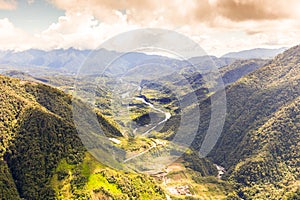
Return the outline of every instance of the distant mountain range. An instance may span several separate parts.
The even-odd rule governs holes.
[[[283,47],[282,48],[276,49],[257,48],[248,50],[245,50],[237,52],[231,52],[224,55],[220,58],[226,58],[245,59],[269,59],[273,58],[280,53],[281,53],[288,49],[289,48]]]
[[[160,55],[149,55],[144,53],[136,52],[124,53],[106,50],[107,49],[91,50],[79,50],[72,48],[67,49],[61,49],[46,51],[34,49],[26,50],[21,52],[7,51],[0,51],[0,70],[2,71],[14,69],[36,74],[60,72],[64,73],[76,73],[82,65],[88,67],[89,72],[85,73],[94,73],[97,71],[103,70],[106,65],[111,61],[117,59],[111,65],[116,67],[119,70],[128,70],[128,69],[139,65],[153,63],[171,66],[179,69],[190,64],[191,63],[204,70],[215,66],[219,68],[232,63],[237,59],[272,58],[279,53],[283,52],[287,48],[273,49],[255,49],[225,54],[225,55],[219,58],[214,56],[204,56],[194,57],[184,61]]]

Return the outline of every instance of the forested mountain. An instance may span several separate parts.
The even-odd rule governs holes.
[[[107,169],[95,160],[88,154],[83,146],[72,121],[71,102],[71,97],[60,91],[44,85],[22,81],[1,76],[0,78],[1,84],[1,106],[0,113],[1,121],[0,125],[1,131],[1,154],[0,162],[1,166],[0,177],[1,181],[0,190],[0,195],[1,199],[53,199],[60,196],[64,200],[66,195],[75,199],[82,198],[89,198],[91,195],[90,191],[99,198],[107,196],[105,186],[100,184],[82,189],[83,185],[94,184],[98,179],[105,178],[110,173],[118,173],[113,170]],[[159,199],[163,197],[163,193],[153,180],[141,175],[142,176],[136,177],[147,183],[148,188],[142,185],[143,192],[137,192],[138,186],[131,191],[140,195],[147,194],[157,191],[153,195]],[[135,182],[135,175],[119,175],[127,179],[126,185],[124,179],[120,177],[119,184],[124,184],[118,191],[121,197],[124,190]],[[118,130],[113,127],[100,116],[99,121],[103,129],[112,134],[118,134]],[[69,189],[57,188],[60,182],[68,185]],[[102,169],[101,174],[95,175],[93,169]],[[96,180],[89,182],[87,178],[92,174]],[[124,193],[125,197],[130,193]]]
[[[237,60],[230,64],[219,69],[224,83],[226,85],[232,83],[236,81],[240,78],[257,69],[261,67],[268,62],[268,60],[260,59],[251,59],[247,60]]]
[[[244,141],[243,148],[250,145],[251,154],[247,155],[244,159],[237,164],[230,175],[230,179],[234,180],[238,183],[237,186],[240,190],[240,196],[245,199],[256,199],[260,198],[277,199],[289,198],[294,199],[300,198],[300,185],[299,154],[300,136],[299,131],[300,123],[300,98],[298,97],[272,114],[272,117],[259,128],[250,132]]]
[[[0,199],[16,199],[136,199],[165,199],[168,188],[161,186],[165,185],[160,178],[129,172],[118,171],[105,166],[88,153],[79,138],[73,121],[71,96],[51,87],[39,83],[26,81],[0,76],[1,89],[0,106],[0,126],[1,132],[0,139],[1,143],[0,156]],[[201,177],[211,175],[215,176],[216,170],[210,162],[199,159],[197,155],[187,154],[178,166],[180,170],[174,171],[169,176],[166,172],[169,181],[177,181],[176,175],[183,176],[190,185],[193,195],[224,197],[226,192],[225,187],[226,183],[222,182],[218,183],[217,178],[213,177],[209,180],[201,179]],[[106,135],[117,137],[122,135],[116,127],[96,110],[100,125]],[[208,191],[203,194],[199,188],[209,188],[213,184],[219,191]],[[79,99],[76,103],[85,106]],[[210,183],[211,179],[215,183]],[[88,107],[85,109],[93,109]]]
[[[298,45],[277,56],[270,62],[266,65],[240,79],[234,83],[226,87],[227,105],[227,112],[226,119],[222,134],[213,150],[209,156],[212,160],[228,169],[228,176],[238,184],[239,192],[239,196],[246,199],[252,199],[253,196],[263,199],[281,199],[287,197],[289,190],[299,192],[299,148],[299,107],[300,85],[300,46]],[[206,125],[209,120],[209,101],[207,100],[202,102],[201,107],[205,116],[202,120],[202,125]],[[195,140],[194,145],[196,149],[205,133],[205,126],[199,126],[199,132],[198,139]]]

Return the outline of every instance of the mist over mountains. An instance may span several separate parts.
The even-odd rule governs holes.
[[[189,64],[189,62],[198,65],[200,69],[212,67],[211,64],[218,68],[231,64],[234,60],[239,59],[268,58],[272,58],[279,53],[283,52],[285,48],[277,49],[256,49],[226,54],[220,58],[213,56],[202,56],[189,59],[185,61],[158,55],[150,55],[138,52],[131,52],[126,54],[118,52],[101,49],[92,51],[90,50],[79,50],[72,48],[67,49],[62,49],[47,51],[32,49],[19,52],[9,51],[0,51],[0,70],[3,71],[8,67],[25,72],[29,72],[37,74],[49,73],[51,73],[46,69],[50,69],[54,72],[68,73],[73,74],[77,72],[81,65],[89,65],[97,68],[106,66],[112,61],[117,58],[117,62],[111,64],[117,66],[125,65],[128,67],[136,66],[140,64],[149,63],[158,63],[176,66],[181,68]],[[91,61],[88,57],[91,55],[98,57],[95,61],[89,64],[88,62]],[[86,62],[87,58],[89,59],[87,63]]]
[[[283,47],[282,48],[276,49],[257,48],[248,50],[245,50],[237,52],[229,52],[222,56],[223,58],[227,58],[246,59],[269,59],[273,58],[278,54],[283,52],[289,48]]]

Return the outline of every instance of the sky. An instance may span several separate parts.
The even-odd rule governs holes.
[[[176,31],[187,36],[199,44],[208,54],[219,56],[229,52],[255,48],[273,48],[288,47],[300,44],[300,0],[294,0],[168,0],[81,0],[0,0],[0,50],[11,50],[20,51],[32,48],[47,50],[57,49],[61,48],[66,49],[72,47],[78,49],[95,49],[104,41],[120,33],[140,28],[162,28]]]

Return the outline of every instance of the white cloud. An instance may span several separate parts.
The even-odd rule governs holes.
[[[15,27],[7,18],[3,18],[5,19],[0,19],[0,45],[1,49],[8,50],[21,50],[26,49],[31,47],[33,41],[32,40],[32,36],[28,34],[24,31]]]
[[[36,1],[34,0],[27,0],[27,2],[29,5],[34,3]]]
[[[16,9],[17,5],[17,2],[14,0],[0,0],[0,10],[12,10]]]
[[[53,49],[64,48],[64,49],[72,47],[79,49],[92,49],[96,48],[105,40],[113,36],[122,32],[138,28],[138,25],[131,25],[127,24],[126,19],[122,18],[116,23],[112,25],[103,22],[101,23],[92,16],[85,13],[79,13],[67,12],[65,16],[59,17],[58,22],[52,24],[45,30],[37,34],[30,34],[15,27],[7,18],[0,20],[0,49],[8,50],[7,49],[20,51],[31,48],[35,48],[47,50]]]
[[[237,51],[248,49],[259,48],[271,48],[290,47],[296,45],[300,43],[300,31],[295,26],[297,25],[289,25],[288,21],[284,21],[281,25],[280,22],[274,23],[274,27],[272,27],[268,30],[269,26],[263,27],[263,23],[258,27],[254,27],[251,29],[251,22],[248,26],[244,23],[240,25],[242,27],[230,28],[214,28],[206,26],[203,26],[192,28],[188,26],[176,29],[176,31],[191,37],[195,41],[209,54],[220,56],[228,52]],[[244,29],[249,28],[250,30],[257,30],[254,28],[260,28],[264,31],[259,31],[255,33],[248,34]]]
[[[67,48],[72,47],[80,49],[91,49],[95,48],[105,40],[117,34],[137,28],[142,27],[150,27],[171,29],[177,31],[190,37],[196,41],[210,54],[221,55],[229,51],[236,51],[250,48],[263,47],[275,48],[283,46],[290,46],[299,43],[300,39],[300,16],[291,8],[287,14],[288,9],[296,6],[298,1],[292,0],[286,5],[281,2],[287,2],[281,0],[269,7],[273,1],[267,0],[265,4],[257,0],[245,0],[243,4],[235,3],[240,1],[224,0],[208,0],[183,2],[179,0],[165,3],[164,4],[157,0],[147,0],[142,3],[136,0],[122,1],[121,4],[114,0],[103,0],[99,1],[93,0],[88,1],[78,0],[76,4],[69,0],[51,1],[58,7],[66,10],[65,15],[60,17],[56,22],[52,24],[45,30],[33,35],[16,28],[8,19],[4,19],[0,20],[0,49],[13,49],[20,50],[28,48],[37,48],[47,50],[57,48]],[[228,13],[238,10],[239,6],[244,9],[248,8],[252,8],[257,11],[261,11],[257,15],[238,13],[235,15]],[[284,7],[276,11],[275,9],[279,5]],[[268,13],[272,13],[273,19],[268,16]],[[239,20],[237,20],[237,16],[240,16]]]
[[[298,0],[243,0],[191,0],[187,1],[179,0],[168,1],[154,0],[143,0],[145,1],[131,0],[122,1],[116,0],[78,0],[75,2],[68,0],[48,0],[59,8],[68,11],[82,11],[89,12],[90,14],[103,21],[111,23],[119,18],[115,15],[115,11],[122,10],[126,14],[128,22],[148,26],[155,21],[161,21],[164,25],[167,24],[174,26],[180,26],[188,24],[192,26],[201,23],[205,23],[212,26],[227,27],[228,23],[224,24],[218,23],[219,19],[224,19],[233,23],[237,22],[254,21],[270,21],[286,19],[299,19],[299,13],[298,9],[300,5]]]
[[[118,23],[112,24],[102,23],[97,20],[92,16],[90,14],[77,12],[67,12],[65,16],[60,17],[57,23],[53,23],[49,28],[41,33],[38,37],[43,40],[48,41],[53,45],[50,46],[57,48],[65,48],[74,47],[80,49],[92,49],[97,47],[105,40],[111,37],[124,31],[131,30],[138,27],[136,26],[127,24],[126,20],[121,18]]]

